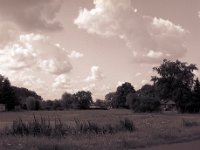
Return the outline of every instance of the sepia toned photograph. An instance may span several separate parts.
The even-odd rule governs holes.
[[[0,0],[0,150],[200,150],[200,23],[200,0]]]

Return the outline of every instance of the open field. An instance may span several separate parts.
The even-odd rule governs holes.
[[[7,126],[11,126],[13,120],[18,119],[19,117],[23,119],[23,121],[31,121],[33,118],[33,114],[37,117],[44,116],[49,117],[53,123],[55,117],[59,117],[63,123],[73,124],[75,118],[81,121],[91,121],[101,125],[108,124],[116,124],[120,119],[128,118],[133,121],[137,131],[131,132],[118,132],[114,134],[106,134],[102,135],[98,134],[87,134],[73,135],[69,135],[65,137],[58,138],[38,137],[28,136],[30,137],[24,137],[7,135],[0,135],[0,146],[2,150],[5,149],[9,150],[13,149],[17,149],[24,150],[28,148],[32,150],[45,150],[58,149],[58,150],[71,149],[129,149],[162,144],[194,140],[195,139],[200,139],[200,114],[185,114],[167,113],[163,114],[157,113],[148,114],[140,113],[134,113],[129,110],[118,110],[113,109],[109,110],[80,110],[58,111],[52,111],[18,112],[0,112],[0,129],[3,130]]]

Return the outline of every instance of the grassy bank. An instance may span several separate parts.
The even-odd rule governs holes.
[[[41,115],[49,118],[52,125],[54,122],[56,117],[59,117],[63,124],[68,124],[73,125],[76,117],[81,122],[86,122],[88,121],[94,123],[99,127],[109,124],[114,127],[119,124],[120,120],[127,118],[133,122],[134,126],[137,129],[133,132],[127,132],[127,130],[120,130],[114,133],[102,134],[94,134],[93,132],[89,132],[80,134],[68,134],[67,136],[57,137],[52,137],[40,135],[38,136],[29,135],[25,136],[15,135],[0,135],[0,146],[2,150],[6,149],[7,150],[18,149],[23,150],[27,149],[40,150],[47,150],[56,149],[60,150],[69,149],[114,149],[126,149],[149,146],[150,145],[156,145],[165,143],[169,143],[185,141],[200,138],[200,114],[138,114],[134,113],[129,110],[72,110],[68,111],[49,111],[27,112],[6,112],[0,113],[0,129],[4,130],[5,126],[12,126],[13,120],[16,120],[20,117],[23,121],[27,123],[33,121],[33,113],[39,119]]]

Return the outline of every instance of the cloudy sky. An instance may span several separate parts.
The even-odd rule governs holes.
[[[24,87],[35,91],[45,99],[51,99],[60,98],[62,93],[66,91],[72,93],[81,90],[90,90],[93,94],[93,98],[103,98],[105,94],[111,91],[115,91],[117,86],[126,81],[131,83],[137,89],[150,80],[152,74],[152,67],[160,64],[164,58],[172,60],[178,59],[196,64],[200,68],[200,1],[198,0],[95,0],[0,0],[0,73],[8,77],[13,85]],[[199,76],[198,72],[194,73]]]

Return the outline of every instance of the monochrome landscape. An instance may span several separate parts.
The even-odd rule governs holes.
[[[149,150],[182,149],[200,150],[200,90],[199,71],[200,63],[199,59],[200,19],[200,1],[196,0],[191,1],[187,0],[104,0],[0,0],[0,137],[0,150],[94,150],[117,150],[128,149]]]

